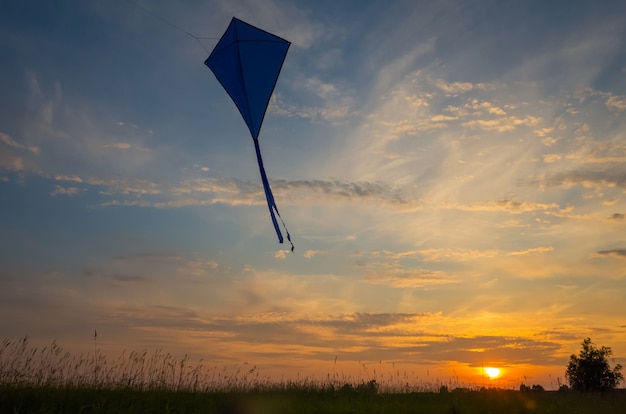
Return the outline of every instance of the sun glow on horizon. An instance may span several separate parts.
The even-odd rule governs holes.
[[[487,367],[483,369],[485,370],[484,371],[491,380],[498,378],[500,374],[500,370],[499,368],[491,367]]]

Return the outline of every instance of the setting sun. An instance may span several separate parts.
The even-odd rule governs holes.
[[[498,377],[500,374],[500,369],[492,367],[486,367],[488,368],[484,368],[484,371],[490,379],[494,379]]]

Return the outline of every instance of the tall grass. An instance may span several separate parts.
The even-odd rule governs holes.
[[[145,351],[122,352],[116,359],[109,359],[95,347],[93,354],[75,355],[65,351],[55,340],[50,346],[37,347],[30,344],[28,336],[15,341],[5,339],[0,348],[0,384],[11,385],[63,388],[123,389],[185,391],[234,391],[299,389],[348,389],[373,392],[383,391],[401,393],[437,391],[443,388],[451,389],[470,386],[460,383],[457,377],[445,383],[421,381],[415,373],[395,368],[385,371],[382,366],[370,368],[359,361],[360,370],[357,376],[340,373],[335,369],[323,379],[301,378],[277,382],[268,376],[261,375],[256,366],[251,366],[246,363],[230,366],[205,366],[202,360],[192,364],[188,355],[178,359],[169,353],[159,350],[149,353]]]
[[[62,388],[127,389],[146,390],[195,391],[232,391],[271,387],[273,384],[269,377],[261,377],[255,366],[251,368],[246,364],[220,368],[216,366],[205,367],[202,360],[193,365],[188,355],[178,359],[162,350],[157,350],[152,353],[132,351],[128,354],[125,350],[115,359],[110,359],[96,350],[93,355],[87,354],[74,355],[66,351],[55,341],[49,346],[38,347],[30,344],[28,336],[15,341],[4,339],[0,348],[0,384],[11,386],[26,386]]]
[[[180,359],[160,349],[153,352],[123,351],[116,359],[107,358],[95,345],[93,354],[76,355],[66,351],[55,341],[48,346],[38,347],[31,344],[26,336],[16,341],[5,339],[0,348],[0,384],[12,386],[29,386],[53,388],[133,389],[138,391],[157,390],[202,392],[211,391],[241,391],[286,390],[293,389],[338,390],[376,393],[381,392],[404,393],[427,392],[437,392],[442,389],[472,389],[477,387],[463,383],[456,377],[445,382],[420,379],[415,372],[401,369],[393,365],[387,367],[381,363],[371,366],[358,361],[358,374],[346,374],[337,370],[336,361],[332,372],[321,378],[309,377],[277,381],[269,376],[262,375],[257,368],[246,363],[219,367],[215,365],[206,366],[203,360],[192,362],[187,354]]]

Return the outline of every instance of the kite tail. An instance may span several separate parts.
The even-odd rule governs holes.
[[[276,233],[278,237],[279,243],[283,244],[283,236],[276,218],[275,213],[280,220],[285,231],[288,240],[291,245],[291,251],[294,252],[294,247],[288,230],[279,212],[275,202],[274,197],[269,184],[263,164],[259,143],[258,139],[253,139],[254,141],[257,158],[263,185],[271,217]]]

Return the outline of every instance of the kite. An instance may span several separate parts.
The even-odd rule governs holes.
[[[283,237],[276,218],[277,215],[283,226],[292,251],[294,247],[289,233],[276,205],[263,164],[258,138],[263,119],[289,47],[291,43],[286,40],[251,25],[233,17],[232,21],[205,62],[234,102],[247,125],[254,142],[258,164],[270,214],[279,242],[283,244]]]

